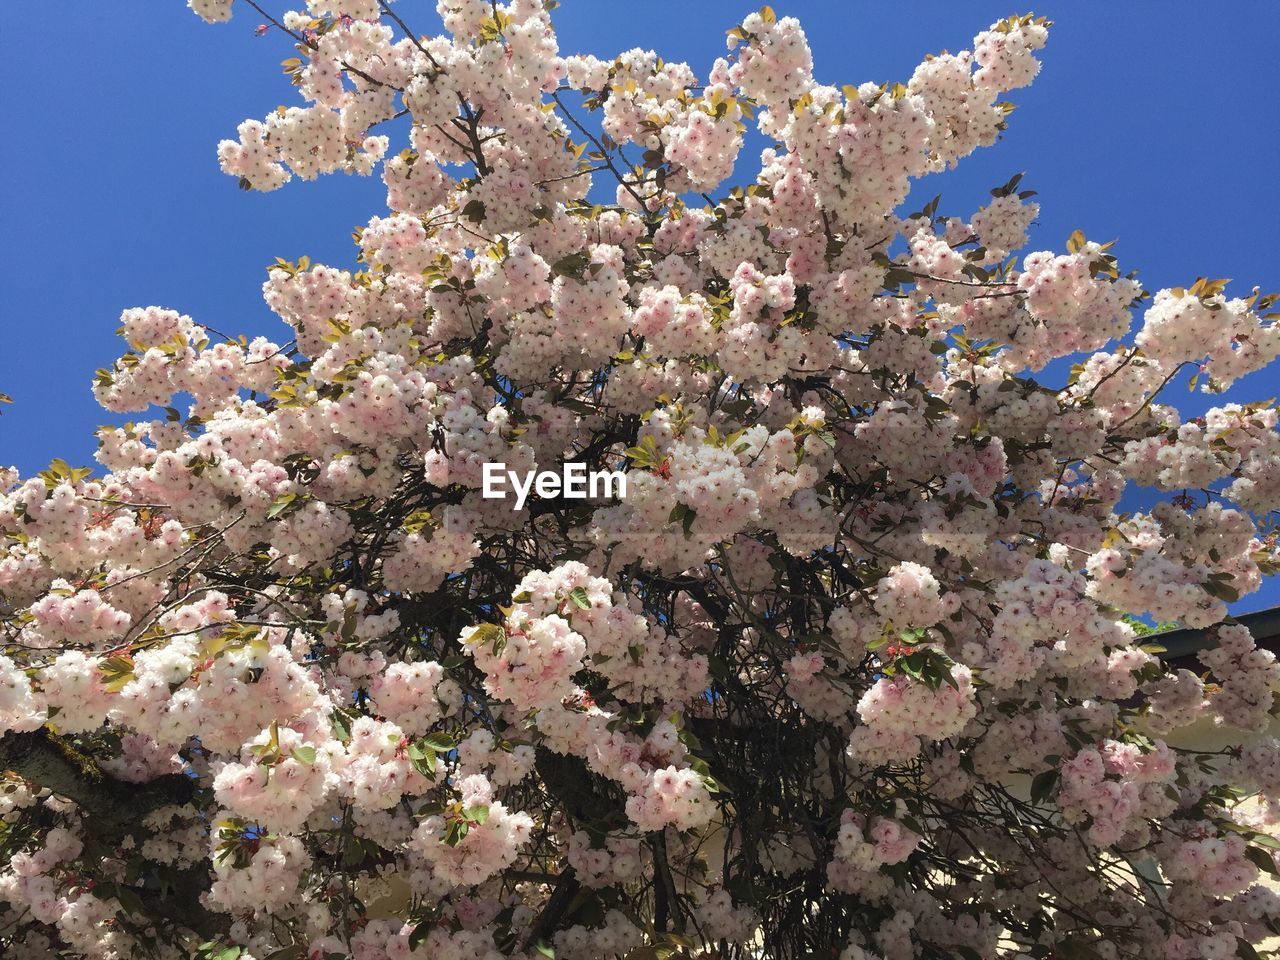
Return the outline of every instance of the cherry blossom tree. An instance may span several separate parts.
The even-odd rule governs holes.
[[[764,7],[728,31],[726,54],[704,75],[636,48],[607,61],[559,51],[548,0],[438,0],[444,34],[421,35],[427,3],[319,0],[279,17],[251,0],[233,4],[281,41],[299,105],[280,107],[217,146],[220,167],[248,191],[338,172],[383,178],[389,210],[356,232],[356,269],[280,259],[269,267],[263,296],[288,329],[276,341],[232,337],[167,307],[126,309],[120,331],[128,350],[93,385],[104,409],[141,418],[99,430],[99,467],[3,474],[0,689],[0,943],[7,956],[407,960],[658,958],[1246,958],[1280,926],[1280,898],[1259,881],[1276,870],[1280,743],[1269,735],[1280,668],[1227,610],[1278,566],[1269,526],[1280,503],[1280,437],[1272,404],[1228,404],[1185,422],[1160,391],[1193,367],[1211,394],[1269,363],[1280,351],[1274,297],[1204,278],[1151,294],[1114,252],[1077,231],[1060,251],[1022,252],[1038,207],[1016,176],[963,218],[908,199],[913,185],[998,139],[1013,110],[1005,95],[1033,81],[1051,24],[1028,14],[991,24],[965,52],[927,57],[903,83],[820,84],[801,25]],[[626,495],[484,497],[485,464],[551,472],[569,463],[626,474]],[[1149,619],[1206,630],[1201,672],[1165,665],[1140,634]],[[1176,745],[1192,723],[1215,729],[1225,746],[1207,751]],[[189,0],[206,21],[230,19],[233,0]],[[1148,511],[1125,505],[1134,486],[1168,494]],[[1061,384],[1035,378],[1062,357],[1078,361]],[[739,156],[752,125],[767,144],[758,158]]]

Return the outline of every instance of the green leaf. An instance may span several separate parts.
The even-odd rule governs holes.
[[[689,536],[692,525],[697,516],[696,511],[685,504],[681,503],[677,503],[670,513],[668,518],[668,522],[680,522],[682,527],[682,532],[686,538]]]
[[[482,825],[487,822],[490,813],[490,809],[488,805],[477,805],[463,810],[463,817],[477,825]]]
[[[423,943],[436,924],[435,920],[429,919],[422,921],[416,925],[410,933],[408,940],[410,949],[414,950]]]
[[[1273,855],[1267,851],[1258,847],[1249,846],[1246,850],[1246,857],[1256,866],[1264,872],[1274,876],[1280,875]]]
[[[1275,850],[1280,850],[1280,840],[1268,834],[1256,832],[1250,832],[1250,840],[1255,844]]]
[[[500,639],[505,640],[505,631],[503,627],[497,624],[485,623],[476,627],[468,637],[467,644],[481,645],[491,643],[495,643]]]
[[[579,586],[574,588],[570,591],[569,598],[575,605],[581,609],[586,610],[591,609],[592,604],[584,587]]]
[[[1041,803],[1048,799],[1057,784],[1060,775],[1058,769],[1052,769],[1043,772],[1034,777],[1031,784],[1030,794],[1031,800],[1035,803]]]
[[[340,710],[335,710],[330,714],[330,719],[333,726],[335,735],[340,742],[347,743],[351,738],[351,732],[349,723],[346,714]]]
[[[545,942],[540,940],[534,947],[536,952],[549,960],[554,960],[555,954],[554,949]]]
[[[446,753],[452,750],[456,746],[456,742],[450,735],[440,732],[430,733],[420,741],[438,753]]]
[[[362,863],[371,855],[376,855],[379,850],[378,845],[372,841],[354,836],[347,836],[343,853],[343,863],[347,866],[356,866]]]
[[[450,846],[457,846],[467,835],[471,825],[465,820],[457,820],[450,823],[443,840],[444,843]]]
[[[116,890],[116,897],[127,912],[135,916],[145,916],[146,910],[144,903],[138,895],[132,890],[123,886],[119,886]]]
[[[421,741],[409,743],[407,754],[415,771],[430,780],[435,780],[436,774],[436,750],[431,745]]]
[[[305,745],[295,748],[292,752],[292,756],[301,763],[309,765],[314,763],[316,756],[316,751],[315,746]]]
[[[1229,583],[1232,579],[1230,574],[1220,573],[1210,574],[1209,580],[1202,584],[1202,587],[1209,595],[1227,602],[1234,602],[1240,599],[1240,593]]]
[[[135,678],[132,659],[126,656],[114,656],[106,659],[99,665],[98,670],[100,683],[110,692],[118,692]]]
[[[267,514],[267,519],[273,519],[278,517],[285,513],[295,502],[298,498],[298,493],[286,493],[275,498]]]

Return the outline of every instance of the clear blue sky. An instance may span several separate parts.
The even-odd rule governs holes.
[[[278,67],[293,52],[277,34],[256,38],[257,15],[241,2],[230,25],[205,26],[178,0],[117,4],[43,0],[37,37],[7,44],[9,146],[0,155],[3,261],[10,264],[0,303],[10,338],[0,358],[0,390],[16,398],[0,419],[0,460],[31,473],[59,455],[76,464],[92,463],[92,428],[108,419],[90,395],[91,375],[120,352],[113,333],[123,307],[153,304],[174,307],[223,331],[283,336],[283,327],[260,300],[265,265],[277,256],[351,265],[350,230],[385,208],[380,181],[336,176],[266,194],[244,193],[218,171],[213,149],[241,120],[299,100]],[[960,170],[920,186],[917,206],[941,190],[943,212],[966,215],[1018,170],[1043,206],[1031,249],[1060,248],[1073,229],[1117,244],[1122,269],[1138,269],[1148,288],[1190,283],[1198,275],[1235,278],[1233,290],[1280,289],[1274,232],[1280,220],[1280,64],[1273,41],[1280,33],[1280,4],[1054,2],[1034,8],[1056,21],[1035,85],[1010,96],[1019,106],[1001,143],[968,159]],[[867,4],[849,0],[774,0],[778,15],[797,15],[807,28],[821,82],[905,81],[924,53],[965,48],[976,31],[1021,8],[987,0]],[[636,45],[691,64],[701,75],[724,50],[724,32],[759,4],[732,0],[566,0],[555,15],[562,49],[608,56]],[[1260,399],[1280,393],[1280,374],[1264,371],[1242,381],[1227,399]],[[397,9],[419,32],[438,32],[433,0],[398,0]],[[1177,391],[1170,396],[1190,415],[1221,401]],[[1280,603],[1280,583],[1242,601],[1243,610]],[[286,3],[264,0],[278,14]]]

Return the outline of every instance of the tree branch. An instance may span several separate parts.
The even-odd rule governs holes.
[[[195,786],[193,778],[178,774],[168,775],[144,784],[129,784],[113,779],[99,768],[92,759],[43,728],[31,732],[6,734],[0,741],[0,768],[12,771],[27,780],[75,802],[80,808],[98,836],[108,840],[119,840],[135,829],[146,814],[165,805],[182,805],[191,801]]]
[[[139,831],[147,814],[164,806],[189,804],[195,795],[195,779],[179,774],[167,775],[143,784],[124,783],[109,776],[89,757],[44,727],[32,732],[8,733],[0,739],[0,770],[10,771],[38,786],[75,802],[84,816],[93,845],[114,848],[129,834]],[[200,895],[209,888],[210,876],[207,864],[179,870],[160,869],[145,882],[128,887],[147,907],[149,916],[160,916],[209,938],[226,930],[231,919],[211,913],[200,903]]]

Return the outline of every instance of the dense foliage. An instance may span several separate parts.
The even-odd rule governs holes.
[[[445,34],[421,36],[422,1],[317,0],[277,18],[250,0],[237,2],[297,52],[283,65],[304,105],[280,107],[217,148],[221,167],[250,191],[335,172],[382,175],[390,211],[356,232],[359,270],[280,260],[269,267],[264,299],[291,329],[282,343],[231,338],[169,308],[124,311],[125,354],[93,386],[105,409],[144,418],[99,431],[99,472],[56,462],[40,476],[2,478],[0,765],[0,944],[9,956],[456,960],[712,957],[833,958],[1245,957],[1278,926],[1280,901],[1258,878],[1274,871],[1280,744],[1268,735],[1280,668],[1227,613],[1277,562],[1269,525],[1280,502],[1280,436],[1271,404],[1226,405],[1185,423],[1159,392],[1191,367],[1214,393],[1280,353],[1272,296],[1231,296],[1217,279],[1149,294],[1106,245],[1073,234],[1063,251],[1019,253],[1039,208],[1016,177],[967,218],[906,202],[911,184],[996,141],[1013,107],[1001,98],[1034,78],[1050,24],[1016,15],[979,33],[971,51],[928,57],[903,84],[820,85],[800,23],[763,8],[738,25],[706,77],[637,48],[608,61],[560,53],[544,0],[438,0]],[[625,497],[484,499],[485,463],[522,471],[574,464],[627,473]],[[1151,619],[1209,630],[1202,672],[1167,666],[1134,627]],[[769,143],[744,185],[729,188],[750,123]],[[1175,745],[1193,723],[1227,745],[1204,753]],[[1034,378],[1058,358],[1079,360],[1059,387]],[[205,20],[229,19],[232,0],[189,0]],[[1133,485],[1167,493],[1148,511],[1126,506]]]

